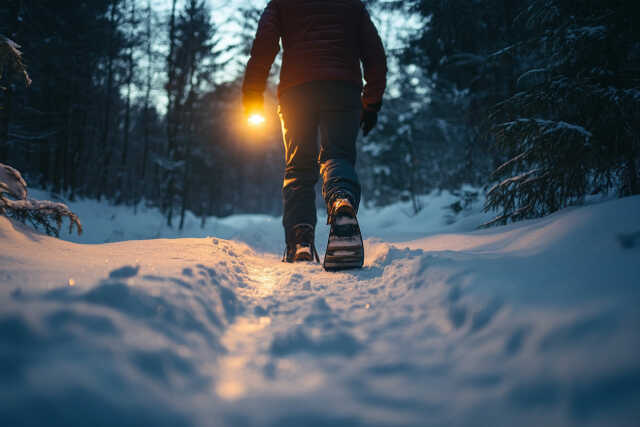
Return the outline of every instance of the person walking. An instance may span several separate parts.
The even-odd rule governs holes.
[[[283,260],[289,262],[319,260],[315,247],[316,208],[314,187],[321,174],[323,183],[322,192],[327,208],[330,235],[323,265],[326,270],[361,267],[365,258],[357,217],[361,188],[355,169],[357,136],[360,128],[365,136],[375,127],[386,85],[387,66],[385,52],[376,28],[361,0],[271,0],[262,13],[247,65],[242,88],[245,114],[262,113],[264,92],[268,75],[282,39],[283,56],[278,89],[278,113],[281,121],[285,152],[285,167],[283,187],[283,220],[286,248]]]

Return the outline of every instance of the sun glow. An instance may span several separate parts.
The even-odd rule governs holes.
[[[265,119],[262,115],[258,114],[253,114],[248,117],[248,124],[252,126],[258,126],[264,123]]]

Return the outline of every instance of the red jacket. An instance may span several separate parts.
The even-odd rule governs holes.
[[[362,85],[360,62],[362,60],[365,82],[362,98],[364,108],[378,109],[386,86],[386,58],[383,46],[377,31],[366,9],[360,0],[271,0],[262,14],[247,66],[243,86],[244,100],[261,98],[272,63],[279,50],[279,39],[283,41],[283,56],[278,95],[290,87],[311,81],[326,80],[351,81],[358,85]]]

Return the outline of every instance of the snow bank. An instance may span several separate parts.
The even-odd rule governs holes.
[[[78,243],[104,243],[143,239],[213,237],[244,242],[256,250],[282,253],[284,249],[284,236],[280,217],[256,214],[236,215],[225,218],[208,217],[202,229],[200,219],[187,211],[183,230],[167,227],[166,220],[156,208],[145,208],[143,202],[135,209],[129,206],[115,206],[93,200],[81,200],[72,202],[60,198],[83,221],[84,229],[83,235],[75,235],[62,230],[59,238]],[[460,199],[447,191],[433,193],[422,198],[423,210],[417,215],[413,215],[410,203],[400,203],[382,208],[368,208],[363,205],[359,217],[365,238],[379,238],[388,241],[404,240],[446,231],[472,231],[493,215],[479,213],[484,200],[480,199],[456,215],[447,207]],[[324,250],[327,240],[326,213],[319,211],[317,233],[318,248]],[[30,190],[34,198],[51,200],[52,194],[39,190]],[[466,186],[462,191],[474,192],[479,190]]]
[[[379,217],[364,215],[367,239],[365,269],[329,274],[316,264],[292,265],[279,262],[279,254],[264,245],[217,238],[162,239],[86,245],[46,237],[0,216],[0,420],[3,425],[338,426],[633,426],[640,417],[640,323],[638,281],[640,274],[640,196],[563,211],[542,219],[481,231],[464,231],[466,218],[448,226],[438,217],[409,218],[399,215],[400,206],[381,212]],[[215,225],[225,232],[266,235],[271,219],[245,216]],[[75,206],[90,233],[90,220]],[[273,220],[273,232],[280,234],[278,220]],[[235,228],[240,220],[253,224]]]

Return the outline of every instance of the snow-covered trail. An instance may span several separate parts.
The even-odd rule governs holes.
[[[282,264],[278,253],[236,241],[213,238],[144,240],[86,246],[46,237],[0,216],[0,425],[24,425],[367,426],[506,426],[515,425],[600,426],[635,425],[640,416],[640,234],[640,196],[560,212],[544,219],[483,231],[436,234],[415,240],[391,243],[378,239],[367,239],[365,269],[329,274],[314,264]]]

